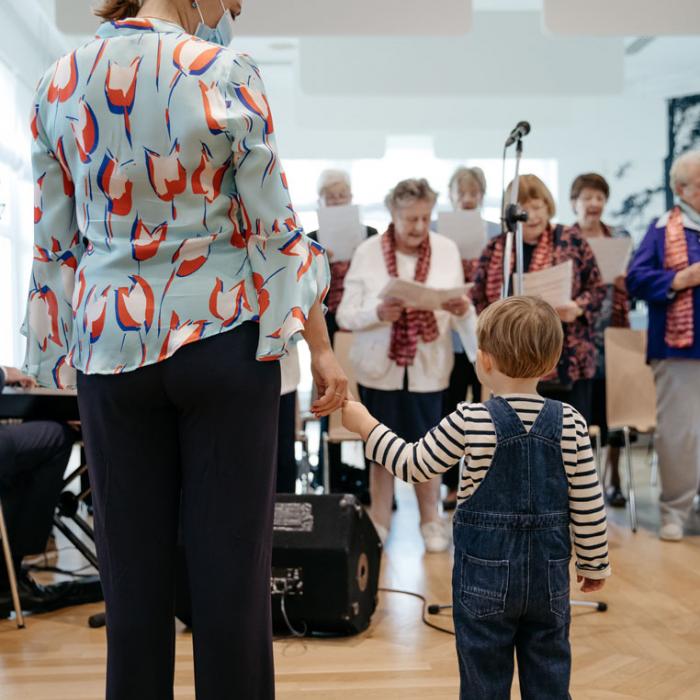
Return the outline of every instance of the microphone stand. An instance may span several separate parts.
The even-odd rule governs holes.
[[[515,238],[515,253],[516,257],[515,274],[513,278],[513,294],[522,296],[523,290],[524,260],[522,223],[527,220],[527,213],[519,206],[518,202],[520,167],[523,149],[522,142],[522,136],[518,135],[515,141],[516,149],[516,155],[515,172],[511,189],[509,205],[505,206],[505,200],[502,204],[502,224],[506,234],[503,275],[502,298],[510,296],[511,265],[513,246],[513,241]],[[507,145],[503,153],[504,171],[505,167]],[[505,199],[505,191],[502,197]]]

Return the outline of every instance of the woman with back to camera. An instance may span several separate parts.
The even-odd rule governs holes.
[[[342,405],[347,382],[331,351],[321,307],[329,276],[323,249],[306,238],[296,220],[276,149],[274,127],[259,71],[251,59],[230,49],[233,19],[241,10],[240,0],[106,0],[97,13],[107,20],[92,40],[55,63],[39,82],[32,119],[36,250],[28,306],[26,370],[44,386],[69,386],[75,368],[95,510],[95,531],[107,612],[107,699],[112,700],[159,700],[173,697],[174,637],[174,573],[178,522],[182,520],[191,591],[196,695],[199,700],[274,697],[269,588],[277,418],[280,390],[279,362],[301,331],[309,344],[319,396],[313,412],[324,416]]]

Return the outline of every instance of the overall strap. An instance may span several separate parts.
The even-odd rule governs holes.
[[[559,443],[561,442],[563,426],[563,406],[562,402],[546,399],[544,405],[530,430],[530,436],[538,436],[553,442]]]
[[[493,421],[498,442],[520,436],[527,436],[527,431],[517,413],[503,397],[495,397],[483,403],[489,413]]]

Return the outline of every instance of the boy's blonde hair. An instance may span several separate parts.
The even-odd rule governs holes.
[[[563,332],[561,320],[552,306],[540,298],[528,296],[520,296],[507,298],[493,303],[478,316],[477,335],[479,348],[493,357],[499,371],[511,378],[532,378],[545,376],[556,366],[561,354],[563,343]]]

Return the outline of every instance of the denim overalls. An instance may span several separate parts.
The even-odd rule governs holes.
[[[453,575],[454,618],[461,679],[461,700],[509,700],[514,667],[514,650],[517,654],[521,696],[527,700],[567,700],[571,665],[569,637],[570,609],[569,565],[571,550],[568,484],[561,453],[562,403],[547,400],[528,434],[514,409],[501,396],[484,403],[495,425],[497,445],[492,465],[474,495],[458,507],[454,519],[455,557]]]

